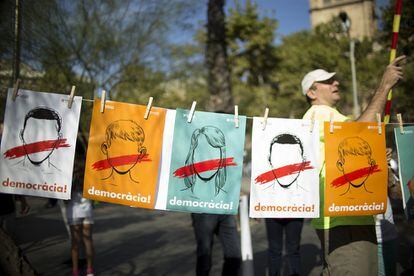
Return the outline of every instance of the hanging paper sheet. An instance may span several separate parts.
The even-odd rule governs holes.
[[[382,130],[380,135],[377,123],[343,122],[345,123],[334,122],[334,131],[330,134],[330,122],[325,122],[324,130],[325,140],[326,171],[325,194],[325,203],[324,210],[326,216],[351,216],[368,215],[384,213],[386,209],[387,199],[387,189],[388,173],[386,157],[386,147],[384,125],[381,126]]]
[[[161,161],[159,176],[159,182],[157,186],[157,197],[155,207],[155,209],[162,210],[166,210],[168,191],[168,186],[170,170],[172,145],[173,143],[174,127],[176,112],[176,110],[167,110],[165,121],[165,125],[164,129],[162,150]]]
[[[396,141],[398,154],[399,172],[399,176],[401,185],[401,189],[403,198],[403,204],[406,215],[408,219],[414,219],[414,199],[411,195],[409,189],[409,185],[414,185],[412,180],[414,175],[414,126],[404,127],[404,131],[402,134],[399,129],[395,128],[394,130]]]
[[[234,115],[203,112],[195,111],[191,124],[187,122],[188,110],[177,109],[174,134],[167,204],[167,209],[181,211],[202,213],[225,214],[236,214],[238,209],[242,172],[244,147],[246,116],[239,116],[239,127],[235,128]]]
[[[104,113],[100,112],[100,100],[95,100],[93,110],[85,169],[84,190],[83,194],[86,198],[131,206],[153,209],[155,202],[155,196],[160,160],[166,109],[152,107],[148,119],[144,119],[146,106],[137,105],[110,101],[106,101]]]
[[[2,184],[0,188],[0,192],[18,194],[64,199],[70,199],[74,157],[82,98],[74,97],[72,108],[67,108],[69,96],[61,94],[45,93],[19,89],[16,101],[12,100],[13,89],[8,89],[4,125],[4,131],[1,143],[0,177]]]
[[[252,147],[252,164],[250,206],[250,217],[295,218],[310,218],[319,216],[319,182],[318,178],[319,148],[319,123],[315,121],[311,132],[311,121],[307,120],[283,119],[268,118],[266,127],[263,131],[262,118],[254,117],[253,122]]]

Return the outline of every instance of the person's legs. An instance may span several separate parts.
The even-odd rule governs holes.
[[[383,246],[381,242],[378,242],[378,276],[385,276],[385,268],[383,252]]]
[[[381,268],[381,264],[382,262],[383,269],[383,273],[379,272],[378,276],[379,275],[393,276],[397,275],[397,252],[398,242],[397,244],[398,239],[391,239],[393,240],[386,241],[381,244],[381,251],[380,253],[380,244],[378,244],[378,257],[379,255],[380,257],[379,262],[379,268]],[[381,256],[380,255],[382,253]]]
[[[329,275],[329,273],[325,273],[325,271],[329,269],[328,266],[328,264],[326,260],[328,255],[327,252],[326,248],[328,248],[327,244],[329,240],[329,230],[317,229],[315,229],[317,235],[319,239],[321,246],[321,255],[322,267],[322,271],[321,275]]]
[[[290,275],[299,275],[301,263],[300,262],[300,247],[301,233],[303,225],[303,219],[287,219],[285,227],[286,239],[286,250]]]
[[[72,266],[73,274],[74,276],[76,275],[77,276],[79,272],[78,259],[78,251],[82,233],[81,230],[81,225],[70,225],[71,235],[72,239],[71,240],[71,246]]]
[[[222,271],[222,275],[225,276],[239,275],[240,271],[241,263],[241,249],[239,233],[237,231],[237,226],[235,216],[231,215],[220,215],[219,219],[219,223],[218,234],[223,250],[224,258],[224,262]]]
[[[268,243],[268,262],[269,276],[274,276],[279,275],[282,264],[283,235],[284,221],[280,219],[268,218],[264,221],[266,222],[266,227]]]
[[[66,207],[65,202],[64,204],[63,200],[59,200],[58,202],[58,206],[60,207],[61,212],[63,221],[66,229],[68,233],[69,239],[71,236],[70,229],[67,216]]]
[[[211,255],[213,244],[214,233],[217,226],[218,220],[218,215],[206,214],[201,214],[191,213],[192,223],[194,230],[196,240],[197,244],[197,253],[196,276],[208,276],[211,268]]]
[[[94,252],[92,236],[92,224],[83,224],[83,230],[82,234],[83,238],[83,242],[85,247],[87,264],[87,269],[88,275],[93,275],[93,262]]]
[[[46,204],[45,203],[45,208],[54,208],[52,207],[56,206],[58,200],[54,198],[49,198]]]
[[[323,275],[358,275],[377,276],[378,272],[378,264],[377,247],[375,230],[373,225],[349,225],[345,226],[338,226],[325,231],[321,230],[317,231],[319,237],[324,248],[324,255],[325,259],[323,271]]]
[[[15,233],[16,221],[16,216],[14,212],[13,213],[5,215],[0,216],[0,228],[2,228],[11,238],[15,239],[16,237]]]

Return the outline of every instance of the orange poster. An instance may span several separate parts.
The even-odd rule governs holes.
[[[325,122],[324,130],[325,140],[326,175],[325,188],[325,200],[324,209],[326,216],[355,216],[376,214],[385,212],[387,199],[387,188],[388,172],[387,168],[385,134],[384,127],[382,124],[380,132],[377,123],[341,122],[335,122],[332,129],[329,122]]]
[[[96,200],[126,205],[153,209],[155,203],[156,185],[158,178],[158,174],[166,109],[152,107],[148,119],[144,119],[146,106],[137,105],[110,101],[106,101],[104,112],[100,112],[101,100],[95,100],[94,102],[85,169],[84,189],[83,193],[84,197]]]

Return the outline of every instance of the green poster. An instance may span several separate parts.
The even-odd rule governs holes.
[[[171,210],[200,213],[223,214],[236,214],[238,209],[241,184],[245,135],[246,116],[239,116],[239,127],[235,126],[235,115],[204,112],[195,111],[191,124],[187,122],[189,110],[177,109],[174,132],[167,203],[167,210]]]
[[[400,179],[401,187],[403,198],[404,209],[408,219],[414,219],[414,200],[409,191],[408,186],[410,182],[414,175],[414,125],[409,127],[404,127],[404,131],[402,134],[399,128],[395,128],[394,132],[396,140],[398,154],[399,168]],[[412,182],[411,185],[414,185]]]

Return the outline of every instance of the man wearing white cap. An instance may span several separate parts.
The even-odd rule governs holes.
[[[376,236],[373,216],[324,217],[324,193],[325,181],[323,121],[329,121],[332,113],[334,121],[345,121],[350,119],[335,109],[335,105],[340,101],[341,97],[339,86],[339,82],[335,77],[335,72],[330,73],[322,69],[317,69],[306,74],[301,83],[303,92],[311,106],[302,118],[309,119],[314,115],[315,120],[321,121],[321,154],[320,183],[320,196],[321,200],[320,217],[312,220],[312,224],[315,228],[321,243],[323,258],[323,275],[377,275],[378,266]],[[404,60],[406,56],[400,56],[387,66],[377,89],[368,106],[356,121],[367,122],[375,122],[377,113],[382,113],[384,109],[388,92],[403,77],[402,68],[399,64]]]

